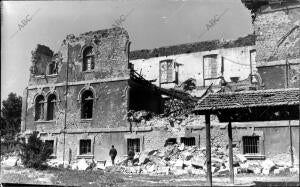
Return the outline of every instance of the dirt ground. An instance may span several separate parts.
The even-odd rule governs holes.
[[[50,184],[76,186],[89,186],[93,187],[104,186],[206,186],[206,180],[205,176],[200,176],[184,175],[180,176],[168,175],[128,175],[117,173],[103,172],[102,170],[92,171],[75,171],[63,169],[50,169],[41,171],[28,168],[1,166],[1,183],[15,183],[38,184]],[[299,181],[299,175],[266,176],[249,174],[244,174],[235,176],[235,185],[240,186],[249,186],[254,184],[253,181],[277,181],[284,182]],[[229,177],[213,177],[213,186],[230,186]]]

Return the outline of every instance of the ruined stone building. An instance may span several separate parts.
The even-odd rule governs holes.
[[[140,80],[130,76],[129,62],[128,58],[129,50],[129,36],[125,30],[117,28],[80,34],[80,36],[68,35],[56,54],[46,46],[40,45],[32,52],[32,65],[30,69],[30,78],[28,87],[24,90],[22,116],[22,132],[29,134],[33,131],[39,131],[41,138],[53,148],[53,156],[60,160],[69,161],[80,158],[100,160],[108,158],[108,152],[113,144],[121,155],[127,154],[128,148],[133,147],[138,149],[143,140],[131,137],[131,132],[147,131],[147,128],[131,128],[127,118],[127,111],[132,110],[145,110],[159,113],[162,107],[161,96],[154,86],[150,84],[141,84]]]
[[[255,59],[256,54],[255,45],[255,35],[248,35],[248,36],[229,41],[221,40],[216,40],[199,42],[184,44],[153,49],[144,49],[130,52],[130,61],[133,65],[135,70],[148,80],[152,80],[155,85],[166,88],[173,88],[180,85],[185,81],[189,79],[194,79],[196,86],[200,89],[211,85],[215,88],[221,87],[222,81],[231,82],[236,82],[249,79],[248,81],[244,81],[244,85],[249,87],[243,89],[256,89],[251,87],[251,83],[257,82],[259,79],[256,68]]]
[[[53,156],[60,160],[69,161],[81,158],[92,159],[99,161],[108,159],[108,150],[114,144],[120,157],[124,156],[131,147],[137,152],[147,149],[152,149],[169,144],[182,142],[187,145],[205,146],[205,128],[203,116],[186,114],[162,118],[156,117],[150,121],[146,121],[147,115],[136,121],[128,117],[128,112],[132,110],[139,111],[144,110],[159,114],[165,112],[166,102],[171,98],[186,100],[199,100],[199,107],[227,107],[224,105],[238,105],[237,100],[244,99],[249,106],[259,106],[263,102],[282,104],[275,107],[279,111],[271,110],[261,111],[257,121],[251,110],[247,109],[238,122],[233,123],[233,143],[235,151],[243,154],[250,159],[277,158],[287,162],[290,160],[289,137],[292,137],[293,148],[295,159],[299,154],[299,100],[300,68],[299,17],[300,5],[290,2],[245,0],[244,3],[253,13],[254,34],[231,41],[218,40],[192,43],[147,50],[130,51],[129,36],[125,30],[117,28],[85,33],[78,36],[68,35],[56,54],[46,46],[38,45],[33,52],[29,83],[24,92],[22,114],[22,133],[29,134],[33,131],[39,131],[42,139],[53,147]],[[212,143],[222,149],[227,150],[227,121],[218,114],[212,116]],[[180,90],[181,84],[191,78],[195,80],[195,88],[187,92]],[[223,94],[230,99],[219,96]],[[188,97],[189,93],[196,97]],[[209,103],[204,103],[206,97]],[[292,131],[288,131],[290,124]]]
[[[183,82],[191,78],[195,79],[197,88],[189,93],[202,97],[208,86],[212,84],[212,90],[216,93],[199,100],[199,110],[209,109],[212,107],[225,109],[230,107],[235,108],[238,116],[234,117],[237,122],[233,123],[233,143],[236,151],[243,154],[250,159],[263,159],[268,158],[287,163],[291,161],[291,146],[293,151],[294,163],[299,165],[299,120],[300,54],[300,6],[298,1],[268,1],[244,0],[243,2],[247,8],[251,10],[253,20],[254,34],[231,41],[209,41],[185,44],[180,45],[132,51],[130,60],[135,70],[141,74],[147,79],[160,87],[178,89]],[[182,132],[168,135],[177,138],[177,142],[180,142],[180,136],[188,136],[195,139],[201,146],[205,146],[205,136],[204,119],[189,119],[180,124],[187,124]],[[214,116],[212,134],[213,140],[223,148],[227,147],[227,132],[226,128],[227,122],[226,116],[232,115],[233,110]],[[255,111],[243,110],[237,106],[258,107]],[[224,79],[227,84],[225,91],[221,89],[224,85]],[[244,114],[238,113],[242,110]],[[262,107],[263,103],[267,106]]]

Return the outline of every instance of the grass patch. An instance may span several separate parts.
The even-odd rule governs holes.
[[[27,183],[32,180],[31,179],[31,178],[26,175],[21,174],[17,173],[5,173],[7,174],[2,174],[1,178],[1,182],[4,183]]]
[[[69,185],[72,186],[91,186],[95,187],[100,186],[114,186],[118,184],[119,183],[123,183],[125,182],[123,178],[119,175],[115,173],[114,174],[110,173],[103,173],[105,172],[101,170],[93,171],[80,171],[64,169],[51,169],[51,173],[52,173],[56,176],[56,180],[55,184]]]

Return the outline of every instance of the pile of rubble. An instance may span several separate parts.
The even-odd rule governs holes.
[[[137,154],[132,162],[122,162],[118,163],[114,170],[129,174],[155,174],[153,175],[162,174],[167,175],[171,174],[176,175],[190,174],[197,175],[206,175],[206,158],[205,156],[206,148],[199,148],[195,146],[186,146],[183,144],[179,145],[175,144],[176,145],[170,145],[157,150],[147,150]],[[295,173],[300,172],[293,168],[289,168],[288,165],[282,165],[275,164],[272,160],[268,159],[261,161],[257,161],[247,160],[242,154],[234,154],[234,160],[233,164],[234,168],[234,173],[249,173],[269,175],[270,174],[280,174],[288,172]],[[223,176],[229,174],[229,161],[227,152],[216,147],[212,149],[211,159],[212,163],[212,172],[214,176]]]
[[[132,126],[144,126],[161,128],[179,126],[184,127],[188,125],[190,126],[202,124],[205,124],[205,120],[203,116],[192,114],[188,114],[174,117],[170,115],[171,116],[166,116],[155,114],[151,112],[145,111],[129,111],[127,115],[129,121],[134,122]],[[212,115],[211,117],[211,121],[214,122],[218,122],[218,120],[216,116]]]
[[[80,159],[70,164],[66,162],[64,163],[54,159],[50,159],[47,163],[49,167],[62,167],[74,170],[103,170],[107,172],[121,172],[127,174],[139,174],[162,175],[182,175],[186,174],[197,175],[206,175],[206,148],[199,148],[195,146],[186,146],[183,144],[175,144],[173,145],[169,145],[156,150],[146,150],[140,153],[136,153],[133,162],[130,161],[126,162],[125,160],[117,162],[117,164],[113,167],[110,161],[102,162],[95,162],[91,160]],[[260,160],[247,160],[242,154],[234,154],[233,165],[235,174],[242,173],[250,173],[266,175],[272,174],[273,175],[277,175],[286,173],[299,174],[299,168],[290,168],[288,162],[275,162],[269,159],[258,161]],[[217,146],[213,146],[211,154],[212,168],[212,172],[214,176],[223,176],[229,174],[228,150],[224,150]],[[1,165],[14,166],[23,166],[20,157],[13,153],[12,155],[2,156]]]

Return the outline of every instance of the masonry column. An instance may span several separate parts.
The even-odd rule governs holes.
[[[210,126],[210,116],[209,114],[205,114],[206,133],[206,156],[207,172],[207,182],[209,186],[212,186],[212,180],[211,163],[211,143],[210,139],[211,141]]]

